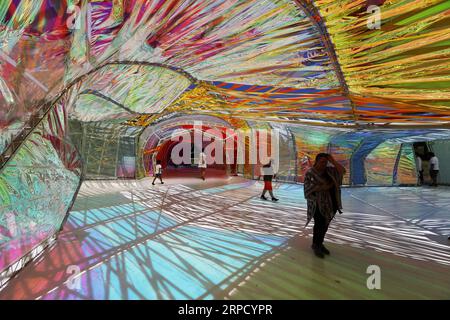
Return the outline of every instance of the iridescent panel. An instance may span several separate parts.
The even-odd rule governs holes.
[[[401,152],[398,164],[397,173],[397,184],[404,185],[413,185],[417,183],[417,175],[415,165],[415,158],[413,146],[412,144],[403,144],[401,147]]]
[[[314,5],[318,8],[333,42],[343,72],[351,93],[355,94],[354,100],[360,120],[373,121],[416,122],[446,120],[450,120],[450,34],[448,28],[450,24],[450,0],[432,0],[422,1],[400,0],[393,1],[379,0],[315,0]]]
[[[0,271],[4,270],[28,253],[39,244],[53,235],[58,231],[71,204],[76,191],[80,183],[80,161],[78,155],[67,136],[67,116],[62,105],[57,105],[32,132],[10,160],[0,171]]]
[[[289,127],[294,136],[296,145],[298,166],[298,177],[296,181],[303,182],[305,175],[309,168],[311,168],[314,163],[315,158],[318,153],[328,152],[329,143],[332,137],[340,131],[338,131],[325,129],[321,130],[317,128],[311,127],[310,128],[301,126],[303,127]]]
[[[396,144],[388,141],[381,144],[370,153],[367,157],[365,163],[366,176],[368,185],[393,185],[394,170],[401,144]]]

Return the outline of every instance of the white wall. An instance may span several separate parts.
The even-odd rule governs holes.
[[[450,140],[436,140],[438,141],[433,141],[429,143],[431,150],[435,153],[439,160],[439,164],[440,170],[438,178],[438,183],[443,184],[450,184]]]

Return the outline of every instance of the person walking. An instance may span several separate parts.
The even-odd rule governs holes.
[[[162,169],[161,160],[157,160],[155,168],[155,172],[154,179],[152,183],[152,185],[155,185],[155,180],[158,178],[160,180],[161,184],[165,184],[164,183],[162,179]]]
[[[424,182],[423,167],[422,160],[420,156],[418,154],[416,157],[416,169],[418,173],[419,181],[419,187],[421,184],[422,186]]]
[[[265,197],[266,192],[270,192],[269,193],[273,202],[277,202],[279,199],[276,198],[273,193],[272,180],[275,175],[271,160],[261,168],[261,175],[259,176],[263,176],[264,184],[264,188],[261,197],[261,199],[265,200],[269,200]]]
[[[324,258],[325,254],[330,254],[330,251],[323,245],[324,239],[330,223],[337,212],[342,213],[341,186],[346,169],[335,160],[332,155],[324,153],[319,153],[316,157],[315,162],[312,168],[308,170],[305,176],[304,187],[304,195],[307,201],[307,218],[306,227],[312,219],[314,219],[313,238],[312,249],[317,257]]]
[[[431,186],[435,186],[436,187],[438,186],[437,179],[439,172],[439,160],[436,155],[432,152],[430,154],[430,176],[432,180],[432,182]]]
[[[199,160],[198,167],[200,168],[201,178],[202,179],[205,181],[206,170],[207,166],[206,156],[203,149],[202,148],[202,152],[199,155]]]

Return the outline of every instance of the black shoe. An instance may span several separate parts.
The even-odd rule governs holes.
[[[327,254],[325,255],[330,255],[330,251],[323,245],[322,244],[321,249],[322,253]]]
[[[164,184],[164,182],[161,182],[161,184]]]
[[[324,258],[325,257],[323,252],[322,252],[321,248],[317,246],[314,243],[311,248],[313,249],[315,255],[320,258]]]
[[[279,201],[280,200],[276,198],[272,198],[272,201],[275,202]]]
[[[155,185],[154,181],[153,183],[152,181],[152,185]]]
[[[260,198],[263,200],[269,200],[264,196],[262,194]]]

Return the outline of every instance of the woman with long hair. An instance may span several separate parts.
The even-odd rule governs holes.
[[[321,153],[316,156],[315,162],[312,168],[308,170],[305,176],[304,187],[304,194],[307,201],[307,221],[306,226],[314,218],[313,239],[312,248],[316,256],[323,258],[325,254],[330,254],[329,250],[323,245],[324,239],[330,223],[338,211],[342,214],[341,188],[343,177],[346,171],[344,167],[335,160],[331,154]]]

